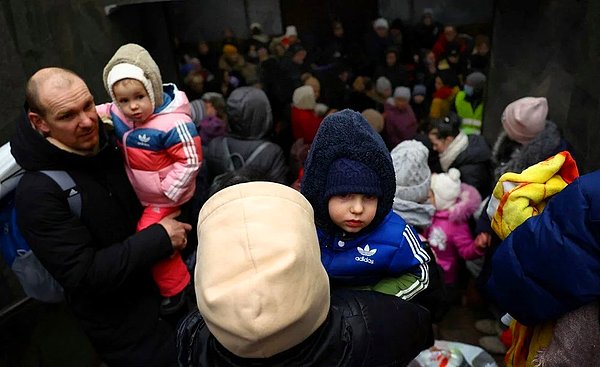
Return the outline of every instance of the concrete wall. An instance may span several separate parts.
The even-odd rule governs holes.
[[[549,103],[549,118],[554,121],[563,129],[564,135],[571,144],[580,168],[584,172],[600,168],[600,150],[597,145],[600,140],[599,118],[600,76],[598,65],[600,58],[600,2],[571,0],[535,1],[522,2],[518,9],[511,0],[498,0],[496,4],[493,30],[491,67],[488,84],[486,109],[484,119],[484,134],[491,143],[501,130],[500,117],[505,106],[512,101],[525,96],[546,96]]]
[[[173,4],[173,12],[175,21],[174,32],[182,42],[193,42],[199,40],[215,41],[221,38],[223,29],[228,26],[232,28],[236,36],[243,38],[249,37],[249,25],[254,22],[259,22],[267,34],[273,35],[282,33],[281,16],[279,1],[275,0],[188,0]]]
[[[415,0],[407,1],[385,0],[379,0],[379,4],[380,14],[388,19],[400,18],[405,21],[413,23],[419,20],[422,13],[425,8],[431,8],[434,14],[434,18],[445,24],[463,24],[486,23],[491,21],[493,13],[494,0]]]
[[[58,1],[33,0],[29,1],[5,0],[0,8],[0,79],[2,83],[0,90],[0,109],[3,113],[3,117],[0,121],[0,144],[4,144],[14,132],[14,122],[18,116],[23,105],[24,85],[29,76],[42,67],[51,66],[59,66],[71,69],[82,76],[86,80],[98,103],[108,99],[102,83],[102,71],[105,64],[120,45],[129,42],[138,43],[147,48],[161,68],[164,80],[177,80],[177,71],[167,17],[165,16],[167,4],[161,3],[122,6],[117,9],[110,16],[106,16],[103,2],[99,0],[78,0]]]

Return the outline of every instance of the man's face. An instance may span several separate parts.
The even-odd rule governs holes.
[[[335,23],[333,27],[333,32],[335,37],[339,38],[343,37],[344,33],[344,30],[342,24],[338,23]]]
[[[44,114],[29,112],[28,117],[35,126],[37,130],[42,132],[45,136],[54,138],[69,148],[83,152],[93,152],[99,143],[98,120],[93,97],[86,85],[80,78],[74,78],[71,84],[55,83],[53,78],[43,83],[38,89],[40,103],[44,108]]]
[[[393,66],[396,64],[397,60],[396,54],[393,52],[388,52],[386,55],[386,62],[387,66]]]
[[[388,28],[384,27],[378,27],[374,29],[376,30],[375,31],[378,36],[378,37],[382,38],[386,38],[388,36],[389,32]]]
[[[307,55],[307,52],[304,50],[300,50],[293,55],[292,60],[294,63],[299,64],[303,64],[305,59]]]
[[[423,24],[427,26],[430,26],[432,23],[432,16],[428,14],[427,14],[423,16]]]
[[[444,35],[447,41],[450,42],[454,41],[457,35],[456,29],[454,27],[450,26],[446,26],[444,29]]]

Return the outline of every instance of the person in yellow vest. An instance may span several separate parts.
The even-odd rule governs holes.
[[[484,104],[483,99],[483,90],[486,80],[486,76],[480,72],[473,72],[467,76],[465,85],[463,91],[458,92],[455,98],[453,108],[462,120],[460,128],[466,135],[481,134],[481,129],[482,125]]]

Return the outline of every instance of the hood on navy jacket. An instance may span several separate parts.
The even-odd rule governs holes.
[[[390,154],[381,136],[372,129],[366,120],[360,113],[347,109],[327,116],[323,121],[312,144],[308,157],[305,164],[303,180],[301,186],[302,192],[314,208],[316,222],[319,227],[330,229],[336,228],[329,216],[328,209],[328,202],[324,196],[328,173],[333,162],[340,158],[345,158],[360,162],[375,172],[378,176],[381,186],[382,195],[379,199],[376,215],[371,224],[362,231],[367,232],[379,225],[391,210],[395,193],[395,173]]]
[[[240,87],[233,91],[227,100],[227,108],[229,132],[229,136],[241,139],[253,140],[262,138],[266,136],[272,128],[273,122],[271,107],[265,93],[260,89],[253,87]]]

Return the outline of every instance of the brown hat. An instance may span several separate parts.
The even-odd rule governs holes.
[[[377,133],[381,133],[384,127],[384,119],[381,113],[373,109],[367,109],[362,112],[363,117],[366,119],[369,124]]]
[[[195,275],[195,284],[198,307],[210,331],[221,344],[231,352],[243,358],[266,358],[294,347],[310,336],[325,320],[329,311],[330,301],[328,276],[321,263],[312,207],[302,194],[284,185],[265,182],[252,182],[232,186],[217,193],[207,201],[200,212],[198,226],[198,248]]]
[[[103,71],[103,78],[105,89],[114,101],[113,85],[120,80],[128,78],[135,79],[142,82],[153,104],[153,109],[162,105],[163,101],[162,95],[163,91],[162,80],[159,68],[146,49],[136,44],[131,43],[120,47],[106,65]]]

